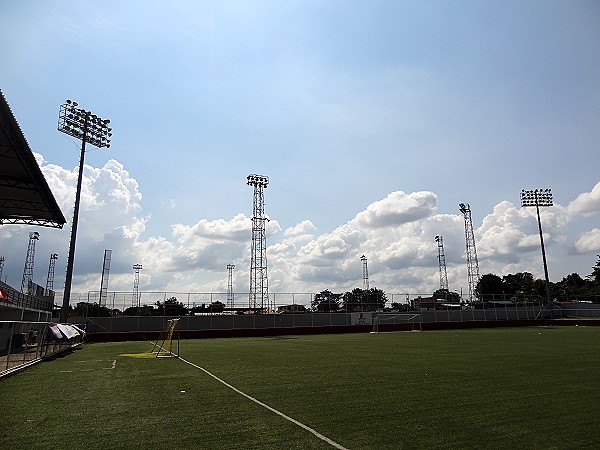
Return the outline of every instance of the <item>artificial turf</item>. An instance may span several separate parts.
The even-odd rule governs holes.
[[[440,331],[213,339],[181,341],[181,357],[200,366],[249,395],[265,403],[349,449],[454,448],[600,448],[600,327],[530,327]],[[118,355],[148,351],[148,342],[86,344],[58,358],[40,364],[0,382],[0,447],[14,449],[63,447],[165,449],[191,448],[222,449],[288,449],[333,448],[312,434],[238,394],[196,368],[174,358],[146,359]]]

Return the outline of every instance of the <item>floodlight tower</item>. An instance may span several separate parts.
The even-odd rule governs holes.
[[[365,255],[362,255],[361,258],[360,258],[363,264],[363,290],[367,291],[368,289],[369,291],[369,280],[367,263],[367,259]]]
[[[135,264],[134,266],[133,264],[134,274],[134,282],[132,300],[132,307],[140,307],[139,294],[139,273],[142,268],[142,264]]]
[[[51,291],[53,291],[54,276],[55,270],[55,262],[57,258],[58,260],[58,254],[55,253],[50,255],[50,259],[46,285],[45,294],[47,296],[49,296]]]
[[[235,265],[231,264],[226,265],[228,272],[228,278],[227,299],[227,307],[230,308],[234,308],[234,298],[233,289],[232,272],[234,268],[235,270]]]
[[[438,256],[440,279],[440,290],[444,290],[449,291],[448,284],[446,265],[445,256],[443,242],[443,238],[440,234],[439,236],[435,236],[435,239],[438,245]]]
[[[520,194],[522,207],[526,207],[535,206],[537,215],[543,263],[545,279],[547,299],[548,305],[551,305],[551,298],[550,287],[544,243],[539,208],[541,206],[553,206],[553,198],[551,189],[545,189],[525,190],[523,189]]]
[[[30,289],[30,284],[32,280],[34,267],[35,249],[36,241],[39,240],[39,232],[29,232],[29,241],[24,268],[21,287],[21,293],[31,294]]]
[[[67,265],[65,280],[65,286],[62,306],[60,316],[60,322],[66,322],[68,316],[70,296],[72,282],[75,248],[80,202],[84,163],[85,148],[87,142],[99,148],[105,147],[109,149],[112,128],[109,127],[110,120],[100,118],[88,111],[78,107],[77,103],[66,99],[66,103],[60,106],[58,127],[58,131],[65,133],[82,141],[77,185]]]
[[[472,303],[478,281],[479,281],[479,271],[472,220],[470,207],[468,203],[459,203],[459,211],[464,214],[465,225],[466,253],[468,273],[469,293],[469,303]]]
[[[264,189],[267,187],[269,180],[267,176],[252,174],[247,176],[247,185],[253,186],[254,190],[253,203],[252,228],[251,260],[250,271],[250,281],[249,308],[257,308],[260,304],[261,310],[269,305],[268,291],[267,264],[266,247],[266,236],[265,225],[268,220],[264,214]]]

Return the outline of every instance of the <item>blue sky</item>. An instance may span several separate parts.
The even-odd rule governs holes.
[[[269,175],[265,211],[271,219],[268,239],[269,281],[272,291],[298,292],[343,291],[362,285],[361,254],[368,257],[371,284],[390,292],[428,292],[439,286],[435,235],[443,234],[451,290],[467,289],[463,219],[457,203],[471,204],[481,274],[527,271],[543,276],[534,211],[521,209],[518,194],[524,188],[552,187],[556,206],[542,211],[551,280],[556,281],[573,272],[589,274],[600,250],[600,151],[600,2],[591,1],[247,1],[3,2],[0,8],[0,42],[4,51],[0,85],[67,218],[71,218],[79,143],[55,130],[59,105],[69,98],[113,123],[113,141],[110,149],[91,149],[86,155],[86,175],[73,290],[98,290],[104,248],[114,250],[109,290],[131,290],[134,264],[143,263],[140,290],[226,291],[226,264],[235,263],[235,290],[247,292],[252,191],[245,183],[248,173]],[[60,231],[41,228],[33,280],[44,285],[48,253],[59,253],[55,289],[62,289],[69,229]],[[30,227],[1,226],[0,251],[6,258],[4,278],[19,287]]]

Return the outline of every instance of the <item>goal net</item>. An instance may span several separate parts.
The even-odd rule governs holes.
[[[422,331],[421,324],[421,316],[417,313],[402,313],[400,314],[377,314],[373,319],[373,328],[371,333],[377,333],[387,331]]]
[[[178,357],[179,351],[179,334],[174,339],[174,331],[180,318],[168,320],[167,325],[160,335],[155,344],[151,353],[156,355],[157,358],[164,357]],[[176,340],[176,349],[173,348],[173,341]]]

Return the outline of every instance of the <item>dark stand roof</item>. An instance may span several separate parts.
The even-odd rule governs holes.
[[[0,90],[0,224],[25,224],[61,228],[66,221],[12,112]]]

